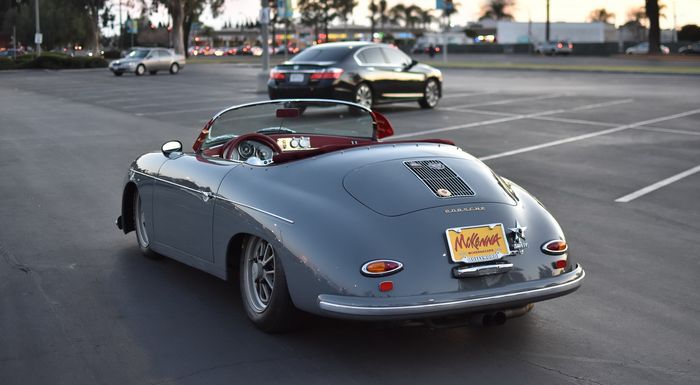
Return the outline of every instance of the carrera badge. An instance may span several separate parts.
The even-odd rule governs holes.
[[[439,196],[442,197],[451,197],[452,195],[452,194],[449,190],[442,188],[441,188],[436,191]]]

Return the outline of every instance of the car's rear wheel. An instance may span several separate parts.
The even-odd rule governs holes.
[[[373,102],[373,93],[371,87],[366,83],[361,83],[356,87],[355,93],[354,102],[371,109]]]
[[[141,251],[146,257],[154,259],[162,258],[162,256],[151,249],[151,241],[147,229],[147,219],[140,195],[137,189],[134,194],[133,209],[133,214],[136,236],[138,245]]]
[[[263,331],[274,333],[284,331],[294,327],[298,312],[291,301],[283,268],[273,246],[265,240],[260,238],[251,236],[246,240],[240,264],[240,282],[242,299],[247,315],[254,324]]]
[[[170,74],[176,74],[179,72],[180,68],[178,64],[176,63],[172,63],[169,69]]]
[[[139,76],[143,75],[146,71],[145,65],[141,64],[139,65],[138,65],[135,71],[135,73],[138,77]]]
[[[114,72],[114,75],[117,76],[121,76],[124,74],[121,72]]]
[[[436,79],[429,79],[426,83],[424,93],[424,97],[418,101],[421,107],[426,109],[433,108],[438,104],[440,96],[440,85]]]

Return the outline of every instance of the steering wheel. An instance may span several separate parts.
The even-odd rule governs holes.
[[[232,139],[223,146],[221,154],[222,158],[230,160],[240,160],[244,161],[251,157],[255,156],[255,151],[252,151],[249,155],[245,156],[239,150],[240,145],[245,142],[250,142],[257,143],[258,146],[253,145],[256,149],[259,146],[268,147],[275,153],[279,154],[283,151],[279,146],[276,141],[268,136],[258,133],[248,133],[250,134],[245,134]]]

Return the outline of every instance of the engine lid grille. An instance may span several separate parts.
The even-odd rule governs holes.
[[[415,160],[402,162],[410,170],[439,198],[466,197],[471,197],[475,195],[474,191],[470,188],[462,178],[458,176],[455,172],[442,162],[438,160]]]

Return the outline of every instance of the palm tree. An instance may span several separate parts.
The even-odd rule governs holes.
[[[509,12],[510,10],[515,4],[514,0],[489,0],[482,8],[482,15],[479,20],[487,19],[502,20],[512,20],[515,18]]]
[[[406,6],[402,4],[398,4],[391,8],[388,13],[390,18],[398,24],[399,22],[403,22],[404,26],[408,28],[412,28],[420,21],[420,17],[418,16],[422,10],[421,8],[415,5]]]
[[[435,21],[435,17],[432,14],[432,9],[421,9],[418,13],[418,15],[419,21],[422,26],[422,28],[426,29]]]
[[[660,12],[661,8],[659,5],[658,0],[646,0],[645,8],[646,14],[649,20],[649,30],[648,43],[649,47],[648,52],[650,54],[656,54],[660,53],[660,28],[659,24]]]
[[[333,0],[333,8],[335,8],[339,17],[342,19],[345,25],[345,31],[347,37],[348,35],[348,22],[353,13],[354,8],[358,5],[358,2],[354,0]]]
[[[388,20],[387,7],[388,7],[387,2],[386,0],[380,0],[379,3],[379,11],[380,25],[383,30],[385,25]]]
[[[588,18],[590,22],[600,22],[609,23],[609,20],[615,18],[615,14],[613,13],[608,12],[605,8],[599,8],[591,11]]]
[[[377,19],[376,15],[378,12],[378,6],[375,4],[374,0],[371,0],[368,8],[370,12],[369,18],[370,20],[371,25],[370,40],[373,39]]]
[[[446,25],[449,30],[449,28],[451,23],[450,22],[451,15],[457,12],[457,8],[461,4],[452,0],[445,0],[445,7],[443,10],[443,15],[446,19]]]

